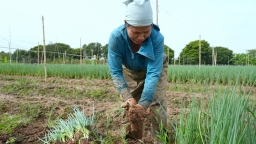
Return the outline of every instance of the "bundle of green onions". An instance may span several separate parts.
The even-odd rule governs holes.
[[[47,132],[44,138],[39,138],[40,141],[46,144],[48,144],[56,141],[65,142],[69,140],[71,140],[73,141],[75,137],[75,134],[79,132],[82,132],[83,137],[82,135],[81,139],[88,139],[89,137],[89,132],[88,127],[94,124],[94,112],[93,115],[91,117],[87,118],[77,107],[73,107],[73,109],[74,113],[69,115],[67,120],[59,119],[56,124],[51,130],[47,130]]]

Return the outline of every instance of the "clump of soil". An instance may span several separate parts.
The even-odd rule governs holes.
[[[36,122],[36,123],[31,125],[22,127],[16,128],[13,134],[11,135],[8,134],[0,135],[0,143],[7,143],[7,141],[11,139],[15,139],[15,143],[20,144],[25,144],[32,143],[38,141],[39,136],[40,137],[43,137],[46,131],[46,129],[41,122]]]
[[[127,137],[133,138],[136,139],[142,139],[143,131],[143,125],[144,121],[148,114],[145,109],[141,106],[137,105],[131,106],[128,105],[128,107],[126,116],[127,122],[131,125],[127,127]]]
[[[144,129],[141,127],[143,124],[144,120],[148,114],[143,107],[131,106],[133,107],[130,107],[128,111],[127,118],[128,122],[130,122],[131,126],[131,131],[140,131]]]

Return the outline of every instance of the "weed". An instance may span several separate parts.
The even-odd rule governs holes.
[[[54,107],[51,107],[49,112],[46,113],[48,127],[52,127],[56,124],[56,120],[54,118],[54,111],[56,108],[56,106],[52,106]]]
[[[156,131],[156,136],[158,140],[159,141],[160,141],[165,144],[167,144],[169,141],[169,137],[168,132],[166,128],[163,124],[161,120],[159,121],[156,117],[156,121],[158,122],[159,127],[159,131]]]
[[[88,90],[87,95],[89,97],[97,100],[101,100],[106,98],[106,89],[104,88],[100,88],[102,89]]]
[[[12,138],[8,138],[10,139],[6,141],[6,144],[14,144],[16,141],[16,139],[11,137]]]
[[[25,116],[21,115],[9,115],[6,113],[2,115],[1,114],[0,121],[0,134],[9,134],[13,133],[15,128],[19,126],[21,126],[28,123],[28,119],[22,118]]]
[[[23,111],[27,112],[26,113],[26,117],[35,118],[37,118],[41,116],[42,115],[41,106],[40,104],[36,103],[25,103],[21,105],[22,112]]]

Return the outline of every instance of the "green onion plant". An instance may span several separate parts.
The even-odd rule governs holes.
[[[48,144],[52,142],[58,141],[62,142],[66,142],[68,140],[74,140],[75,136],[76,133],[80,131],[81,131],[83,135],[81,139],[86,138],[84,139],[88,139],[89,137],[90,132],[89,127],[93,125],[94,123],[94,111],[93,114],[91,117],[86,117],[83,113],[83,112],[79,110],[79,108],[75,106],[74,108],[73,106],[73,114],[70,114],[67,119],[67,120],[60,119],[56,121],[56,125],[52,127],[49,131],[48,129],[47,132],[44,138],[39,138],[40,141],[46,144]]]

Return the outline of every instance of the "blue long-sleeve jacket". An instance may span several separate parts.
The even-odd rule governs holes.
[[[138,103],[145,107],[148,107],[152,101],[162,70],[163,65],[164,49],[164,38],[160,31],[159,27],[153,24],[151,33],[149,37],[145,39],[140,48],[136,53],[133,53],[131,48],[130,41],[125,25],[121,25],[112,32],[109,39],[108,46],[108,62],[110,70],[111,75],[114,83],[119,93],[124,90],[129,91],[122,72],[122,64],[128,69],[134,71],[139,71],[143,70],[146,71],[146,77],[143,91],[140,99]]]

